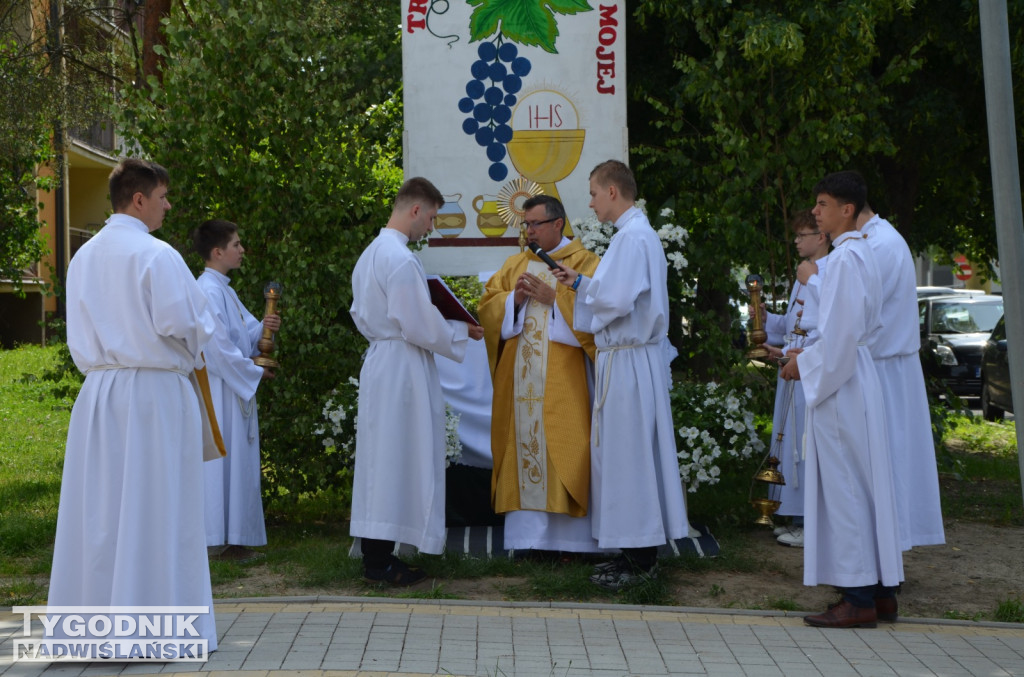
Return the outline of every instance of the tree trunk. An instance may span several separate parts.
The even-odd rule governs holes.
[[[158,45],[162,46],[166,45],[166,38],[163,32],[161,20],[170,15],[171,0],[145,0],[143,39],[143,79],[141,86],[145,87],[150,75],[155,76],[158,80],[162,80],[162,67],[165,59],[154,51],[154,47]]]

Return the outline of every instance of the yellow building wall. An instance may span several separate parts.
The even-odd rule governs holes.
[[[69,172],[69,195],[70,211],[68,221],[69,227],[97,232],[111,211],[108,195],[108,179],[111,168],[93,169],[80,169],[73,166]]]

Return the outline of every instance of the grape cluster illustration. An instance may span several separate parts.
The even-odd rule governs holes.
[[[517,100],[516,94],[522,89],[522,79],[531,71],[531,62],[526,58],[518,55],[518,47],[509,41],[499,45],[493,42],[482,42],[478,48],[478,58],[470,67],[472,78],[466,85],[466,96],[458,101],[458,109],[467,115],[462,126],[464,132],[474,137],[478,145],[484,148],[491,165],[488,170],[489,177],[495,181],[502,181],[508,176],[508,169],[504,161],[507,153],[506,144],[512,139],[513,131],[510,125],[511,111]]]

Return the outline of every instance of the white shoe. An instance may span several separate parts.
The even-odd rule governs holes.
[[[775,527],[772,534],[776,537],[789,533],[791,530],[791,528],[789,525],[783,526]]]
[[[803,527],[795,527],[787,533],[778,536],[777,542],[783,545],[800,548],[804,547],[804,531]]]

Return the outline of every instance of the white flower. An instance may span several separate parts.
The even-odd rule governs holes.
[[[693,493],[699,486],[717,483],[732,459],[746,459],[766,446],[759,438],[754,422],[754,415],[750,408],[752,398],[749,389],[735,390],[711,382],[703,384],[679,383],[673,385],[673,410],[677,431],[677,450],[680,479],[687,484],[687,490]]]

